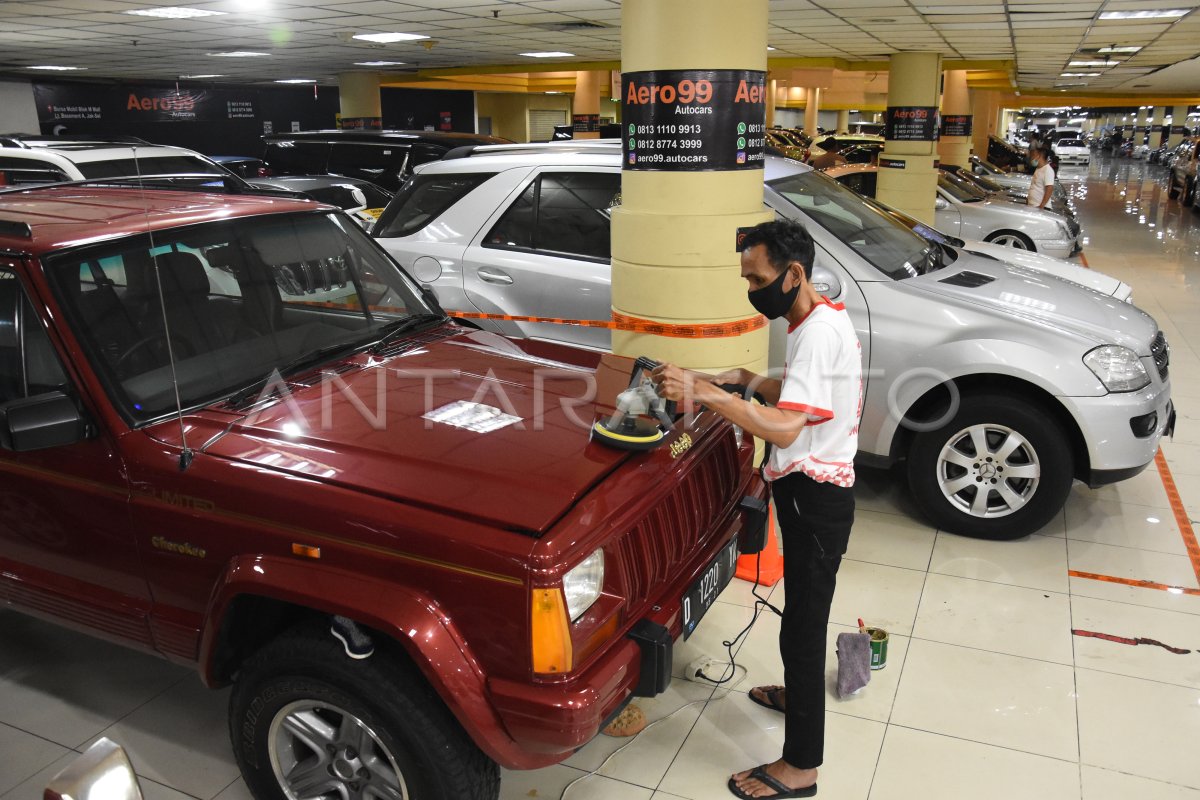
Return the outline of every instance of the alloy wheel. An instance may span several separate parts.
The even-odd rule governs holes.
[[[998,245],[1024,250],[1030,249],[1025,241],[1021,237],[1011,234],[1002,234],[993,238],[991,242]]]
[[[965,513],[978,518],[998,518],[1014,513],[1026,505],[1036,492],[1041,479],[1041,466],[1036,452],[1030,443],[1015,430],[998,424],[977,424],[966,428],[953,435],[942,448],[936,463],[937,483],[944,497],[954,506]]]

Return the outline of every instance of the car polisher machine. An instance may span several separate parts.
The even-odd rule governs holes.
[[[616,410],[611,416],[602,418],[593,424],[593,434],[598,441],[613,448],[637,451],[649,450],[661,443],[674,424],[676,404],[661,397],[650,376],[651,372],[659,366],[658,362],[643,356],[636,359],[627,389],[621,392],[616,399]]]

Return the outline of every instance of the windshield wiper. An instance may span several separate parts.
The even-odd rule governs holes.
[[[368,350],[373,354],[378,354],[386,345],[405,334],[421,328],[428,327],[435,323],[441,323],[447,319],[446,315],[425,312],[412,315],[400,320],[389,323],[383,327],[383,334]]]
[[[265,377],[257,380],[233,393],[226,402],[230,406],[236,408],[241,407],[261,393],[264,388],[274,380],[294,373],[305,367],[325,361],[335,354],[344,352],[355,346],[355,341],[330,344],[311,350],[276,367]]]

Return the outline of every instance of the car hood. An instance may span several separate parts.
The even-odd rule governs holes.
[[[1098,344],[1118,344],[1129,348],[1142,356],[1148,356],[1150,344],[1158,326],[1152,317],[1134,306],[1040,271],[1026,269],[961,250],[959,258],[949,266],[905,282],[933,295],[963,301],[976,306],[988,308],[1038,324],[1053,327]]]
[[[970,209],[992,215],[1001,214],[1029,223],[1044,222],[1048,223],[1058,221],[1065,223],[1065,219],[1062,215],[1045,208],[1041,209],[1034,209],[1010,197],[1002,195],[992,195],[982,201],[962,204],[961,208]]]
[[[206,441],[203,453],[451,513],[503,528],[529,532],[544,531],[631,454],[591,442],[591,426],[598,414],[610,414],[616,394],[628,386],[630,360],[538,342],[516,341],[478,330],[471,332],[447,326],[395,356],[362,354],[321,367],[336,374],[322,385],[319,374],[289,378],[285,395],[238,411],[217,404],[189,417],[191,441]],[[479,403],[520,417],[517,423],[482,433],[424,417],[455,403]],[[177,439],[177,424],[162,423],[150,434],[165,440]],[[594,379],[597,401],[578,401],[571,410],[561,402],[583,397]]]
[[[969,241],[964,244],[969,252],[997,259],[1008,264],[1022,268],[1047,273],[1062,279],[1085,287],[1123,302],[1130,295],[1132,290],[1126,283],[1107,275],[1071,262],[1031,251],[978,241]]]

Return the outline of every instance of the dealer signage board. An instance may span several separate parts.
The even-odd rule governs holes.
[[[892,141],[938,141],[938,110],[937,106],[927,107],[898,107],[890,106],[886,108],[885,125],[885,139]]]
[[[89,84],[67,84],[35,83],[33,87],[40,123],[46,125],[77,123],[81,121],[96,123],[216,121],[257,118],[258,94],[252,90],[240,90],[158,87],[131,85],[109,86]]]
[[[725,171],[763,168],[765,150],[766,72],[751,70],[660,70],[623,73],[622,78],[622,110],[623,170],[687,171]]]
[[[972,135],[973,121],[972,115],[945,115],[941,117],[941,124],[940,135],[944,137],[966,137]]]

